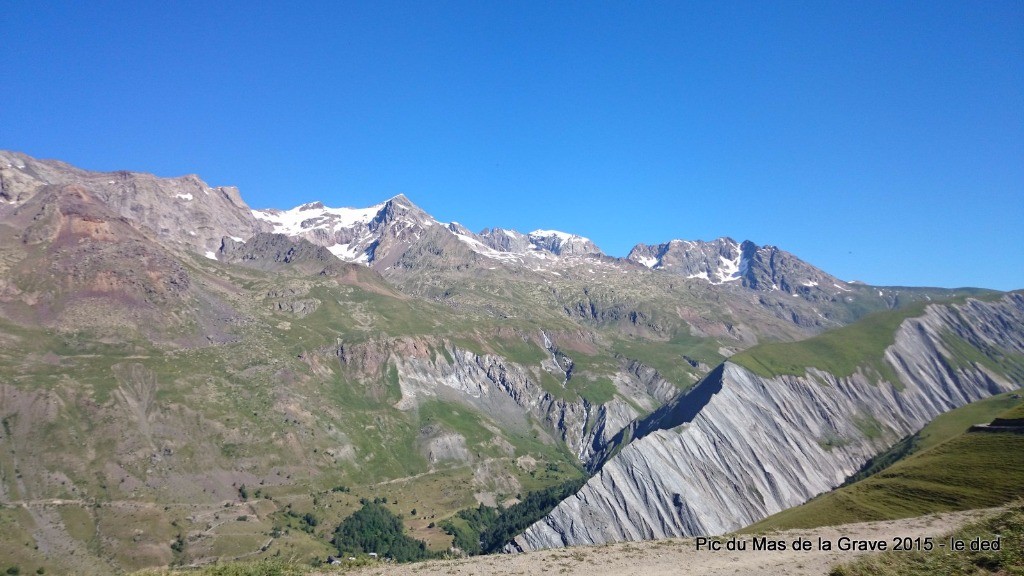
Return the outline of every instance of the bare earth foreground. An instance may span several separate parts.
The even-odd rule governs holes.
[[[786,542],[787,551],[753,551],[752,535],[737,535],[736,542],[746,542],[746,551],[726,551],[724,547],[731,537],[719,538],[723,551],[696,550],[694,538],[613,544],[601,546],[565,548],[521,554],[484,556],[455,560],[442,560],[411,564],[366,566],[349,574],[412,576],[437,574],[467,576],[513,575],[534,576],[545,573],[556,575],[616,576],[635,575],[651,576],[660,575],[687,576],[726,574],[733,576],[757,576],[765,574],[792,575],[824,575],[837,563],[849,561],[865,553],[838,550],[834,548],[840,538],[884,540],[891,551],[894,538],[935,538],[935,544],[944,542],[942,536],[971,521],[987,516],[993,510],[976,510],[964,512],[947,513],[900,520],[851,524],[807,530],[791,530],[764,534],[769,540]],[[792,541],[802,537],[814,543],[811,550],[792,550]],[[819,538],[833,542],[833,551],[818,551],[816,545]],[[957,553],[936,547],[935,554]]]

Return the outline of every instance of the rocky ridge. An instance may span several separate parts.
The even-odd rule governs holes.
[[[432,228],[443,230],[475,253],[485,258],[500,261],[521,261],[523,257],[551,255],[559,256],[602,255],[600,249],[586,238],[558,231],[540,230],[525,234],[510,230],[486,229],[477,235],[456,222],[444,223],[437,221],[401,194],[383,203],[365,208],[328,208],[321,202],[308,203],[289,210],[253,210],[254,217],[265,223],[275,232],[305,239],[325,247],[344,261],[362,263],[381,270],[393,264]]]
[[[224,237],[232,237],[238,241],[244,241],[264,228],[253,215],[235,187],[211,187],[194,174],[173,178],[160,178],[150,174],[125,171],[107,172],[93,172],[79,169],[58,161],[36,159],[21,153],[0,151],[0,213],[19,207],[40,192],[74,185],[104,204],[122,217],[150,231],[155,239],[171,248],[179,248],[213,258]]]
[[[676,240],[657,245],[636,244],[626,258],[652,269],[661,270],[690,278],[697,278],[716,284],[739,282],[742,286],[762,292],[779,291],[807,296],[813,292],[841,293],[852,291],[848,284],[800,260],[791,254],[771,245],[759,246],[748,240],[740,243],[726,236],[709,242],[700,241]]]
[[[729,361],[711,373],[699,385],[628,429],[634,439],[607,461],[583,488],[516,539],[510,550],[517,550],[694,535],[721,534],[749,524],[837,486],[873,454],[922,427],[936,415],[975,400],[1021,386],[983,363],[956,363],[948,340],[952,336],[992,355],[1024,354],[1024,296],[1015,293],[993,303],[971,300],[962,305],[930,305],[923,316],[903,321],[884,357],[898,375],[899,382],[880,381],[863,370],[842,378],[810,367],[803,376],[782,375],[767,379]]]

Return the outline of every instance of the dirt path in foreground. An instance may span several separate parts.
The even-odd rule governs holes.
[[[989,514],[992,509],[940,514],[893,521],[862,523],[806,530],[793,530],[768,534],[769,540],[785,541],[786,551],[753,551],[750,535],[738,536],[737,541],[746,541],[747,549],[742,551],[695,550],[695,539],[690,538],[559,549],[512,555],[496,555],[399,565],[385,564],[370,566],[351,572],[358,575],[419,576],[438,574],[461,576],[540,576],[544,574],[578,576],[699,576],[708,575],[757,576],[768,574],[795,576],[825,575],[836,563],[848,561],[866,552],[838,551],[835,547],[841,537],[865,540],[884,540],[891,550],[895,537],[933,537],[936,544],[944,541],[940,537],[966,523]],[[792,551],[792,541],[802,537],[815,543],[810,551]],[[816,550],[818,538],[833,542],[833,551]],[[946,553],[944,548],[936,548],[937,553]]]

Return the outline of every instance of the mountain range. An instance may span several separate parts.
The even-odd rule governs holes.
[[[167,179],[134,172],[97,173],[15,152],[0,152],[0,519],[0,558],[93,573],[286,553],[294,557],[327,556],[330,527],[368,498],[382,497],[405,515],[411,534],[442,550],[452,541],[437,525],[460,509],[516,502],[529,492],[587,476],[584,486],[507,545],[509,550],[678,535],[715,534],[741,527],[839,485],[865,461],[950,408],[1020,386],[1024,368],[1024,296],[987,290],[871,286],[841,280],[777,247],[724,238],[636,245],[625,259],[607,256],[588,238],[561,231],[490,228],[475,233],[454,222],[440,222],[401,195],[367,208],[331,208],[314,201],[286,210],[251,210],[235,187],[210,187],[195,175]]]

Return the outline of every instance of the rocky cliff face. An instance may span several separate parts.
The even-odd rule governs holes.
[[[538,230],[531,232],[528,236],[532,245],[538,249],[547,251],[557,255],[602,255],[601,250],[590,240],[581,236],[558,231],[546,230]]]
[[[878,382],[863,369],[843,378],[811,368],[803,375],[765,378],[729,361],[711,373],[697,387],[631,427],[618,439],[625,447],[602,466],[596,475],[578,492],[515,540],[510,549],[529,550],[549,547],[704,534],[719,534],[740,528],[837,486],[870,456],[921,427],[938,414],[971,401],[1021,386],[998,369],[998,359],[1024,354],[1024,295],[1014,294],[992,303],[970,300],[961,305],[930,305],[923,316],[906,320],[899,326],[894,343],[885,350],[885,360],[894,370],[900,382]],[[989,360],[967,361],[954,348],[965,344]]]
[[[397,338],[340,346],[336,352],[343,365],[373,381],[390,365],[394,366],[401,397],[394,406],[403,411],[414,411],[425,401],[436,399],[458,402],[491,416],[507,430],[530,430],[535,421],[551,439],[564,443],[583,462],[592,459],[595,453],[603,449],[622,429],[641,415],[635,406],[652,408],[660,405],[673,396],[677,388],[661,377],[656,370],[636,361],[624,361],[613,380],[620,395],[598,404],[564,390],[559,394],[540,385],[541,371],[555,371],[551,358],[537,365],[515,363],[497,354],[477,353],[443,340],[416,338]],[[569,358],[559,352],[561,359]]]
[[[240,241],[250,237],[262,228],[235,187],[211,187],[194,175],[171,178],[159,178],[150,174],[121,171],[105,173],[85,171],[54,160],[38,160],[24,154],[0,151],[0,201],[12,207],[20,206],[46,188],[75,185],[139,227],[152,234],[155,239],[170,248],[182,248],[212,257],[224,236],[233,237]]]
[[[224,238],[220,247],[216,254],[218,260],[265,270],[280,270],[283,265],[290,265],[292,269],[313,275],[333,276],[343,272],[353,265],[339,261],[325,248],[301,239],[293,239],[282,234],[258,233],[246,242],[239,242],[231,238]]]
[[[657,245],[637,244],[630,252],[627,258],[653,269],[663,270],[691,278],[699,278],[715,284],[740,280],[746,269],[747,262],[743,260],[741,245],[730,238],[720,238],[710,242],[677,240]]]
[[[797,258],[791,254],[771,245],[759,246],[748,240],[740,243],[730,238],[720,238],[709,242],[676,240],[657,245],[637,244],[626,258],[654,269],[662,270],[690,278],[698,278],[714,284],[737,282],[745,287],[764,292],[778,291],[806,296],[822,291],[833,295],[851,291],[847,284]]]

